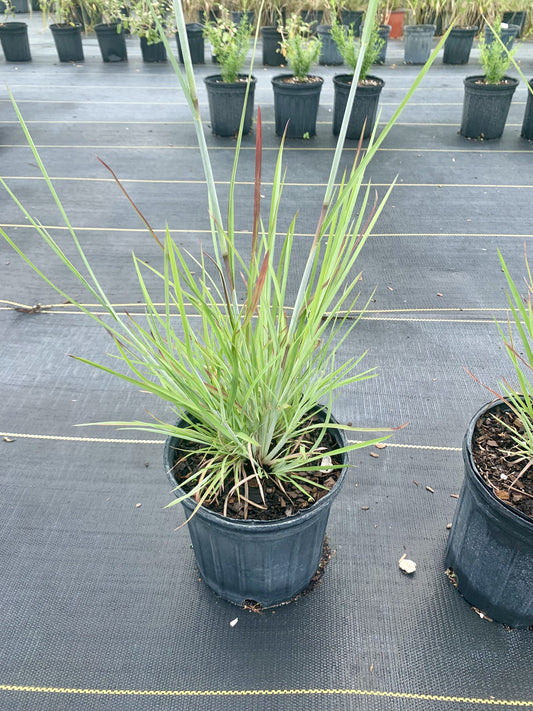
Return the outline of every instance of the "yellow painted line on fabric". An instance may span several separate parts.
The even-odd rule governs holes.
[[[463,183],[459,184],[449,183],[409,183],[400,181],[395,184],[395,189],[404,187],[413,188],[453,188],[500,189],[533,189],[533,184],[499,184]],[[195,185],[207,185],[206,180],[176,179],[146,179],[120,178],[121,183],[144,184]],[[114,183],[114,178],[80,177],[58,176],[49,176],[52,181],[91,182]],[[285,181],[284,187],[295,187],[299,188],[310,187],[316,187],[325,188],[327,184],[322,182],[313,183],[309,182],[295,182]],[[46,181],[42,175],[35,176],[3,176],[5,181],[25,180]],[[245,186],[254,186],[254,181],[235,181],[234,185]],[[370,182],[371,187],[390,187],[390,182],[386,183]],[[230,181],[215,180],[216,185],[229,185]],[[272,186],[274,182],[262,181],[262,186]],[[363,182],[361,186],[369,186],[368,182]]]
[[[396,233],[383,233],[373,232],[371,237],[439,237],[482,238],[517,238],[522,239],[531,238],[532,234],[518,233]],[[107,233],[111,232],[126,233],[147,233],[146,228],[138,228],[134,227],[128,228],[87,226],[72,227],[77,232],[87,231]],[[210,229],[188,228],[169,228],[170,234],[211,234]],[[2,223],[1,226],[5,229],[12,228],[17,229],[26,228],[34,230],[33,226],[27,223]],[[47,230],[68,231],[67,227],[63,225],[40,225]],[[315,233],[304,233],[294,232],[295,237],[313,238]],[[235,234],[243,236],[251,236],[251,230],[235,230]],[[166,228],[154,228],[154,232],[165,235]],[[277,232],[281,236],[286,232]]]
[[[349,312],[354,315],[364,314],[431,313],[458,313],[481,312],[491,314],[495,312],[502,312],[507,313],[510,309],[503,307],[440,307],[436,308],[428,307],[417,307],[413,308],[389,309],[372,308],[361,310],[353,310]],[[1,310],[11,310],[16,307],[30,308],[30,305],[4,299],[0,299],[0,303],[6,306],[0,306]],[[113,309],[143,307],[138,302],[126,302],[122,303],[112,303]],[[41,308],[50,309],[59,309],[62,311],[70,308],[71,304],[67,303],[56,303],[54,304],[41,305]],[[81,306],[88,308],[99,307],[98,303],[80,303]],[[153,302],[154,307],[165,307],[164,302]],[[347,313],[344,309],[338,312],[341,317]],[[291,306],[286,307],[288,312],[293,311]],[[185,306],[190,306],[190,303],[185,303]],[[219,307],[223,304],[217,304]]]
[[[64,149],[73,149],[102,150],[106,149],[121,150],[178,150],[199,151],[198,147],[194,145],[152,145],[148,146],[140,145],[81,145],[73,144],[67,145],[49,144],[38,144],[37,149],[47,149],[51,148]],[[400,153],[404,152],[429,153],[433,152],[454,154],[467,153],[477,153],[481,155],[498,154],[531,154],[533,149],[501,149],[485,150],[481,148],[457,148],[449,149],[425,148],[406,148],[397,147],[393,148],[379,148],[377,152],[389,152]],[[334,146],[324,146],[320,147],[308,146],[290,146],[284,145],[284,152],[334,152]],[[208,146],[208,151],[234,151],[236,146],[232,143],[227,145],[212,145]],[[1,144],[6,148],[30,148],[25,142],[20,144]],[[279,152],[279,146],[263,146],[263,152],[270,151]],[[255,145],[241,145],[241,151],[255,151]],[[346,146],[342,150],[356,152],[356,147]]]
[[[528,700],[467,697],[442,694],[431,694],[411,692],[341,688],[265,689],[239,689],[235,690],[225,689],[192,690],[176,689],[114,689],[51,687],[44,686],[0,684],[0,691],[7,691],[33,693],[98,696],[165,697],[256,697],[279,696],[352,696],[382,698],[388,698],[482,705],[510,707],[533,707],[533,701]]]

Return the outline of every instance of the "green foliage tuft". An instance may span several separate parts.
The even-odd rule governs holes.
[[[511,59],[517,51],[517,47],[515,45],[511,51],[503,47],[500,41],[501,35],[501,24],[498,20],[491,30],[495,36],[492,42],[487,42],[483,36],[479,41],[480,59],[484,72],[485,81],[489,84],[497,84],[502,81],[511,63]]]
[[[300,82],[306,81],[310,72],[311,66],[317,62],[319,58],[322,44],[320,38],[311,34],[311,25],[303,21],[300,16],[296,14],[292,14],[288,19],[285,26],[280,25],[279,30],[282,35],[281,48],[281,53],[285,57],[296,80]]]
[[[211,44],[215,56],[220,67],[220,72],[225,83],[233,83],[237,81],[240,72],[244,64],[249,47],[249,42],[252,29],[244,15],[239,24],[233,23],[230,11],[221,6],[219,17],[215,21],[205,24],[204,35]]]
[[[333,39],[345,63],[354,71],[356,67],[361,47],[361,42],[355,35],[354,26],[347,27],[341,24],[334,15],[332,19],[331,34]],[[364,56],[361,68],[359,80],[364,80],[369,72],[371,67],[378,59],[381,49],[385,43],[378,33],[378,25],[374,24]]]

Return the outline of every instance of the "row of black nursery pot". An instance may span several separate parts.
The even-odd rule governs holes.
[[[460,134],[469,139],[499,139],[503,133],[513,95],[519,80],[506,76],[504,82],[496,85],[486,84],[482,75],[464,78],[465,92]],[[288,138],[307,138],[316,135],[316,123],[323,79],[319,77],[309,77],[307,82],[295,82],[292,75],[283,74],[272,78],[276,134],[281,137],[285,131]],[[238,131],[246,94],[247,82],[223,83],[220,75],[205,77],[210,114],[212,133],[222,136],[234,136]],[[359,140],[364,128],[363,138],[369,138],[374,127],[380,95],[384,84],[382,79],[369,75],[358,86],[347,130],[347,139]],[[350,90],[352,74],[340,74],[333,77],[334,91],[333,134],[339,134]],[[533,140],[533,97],[529,92],[521,133],[522,138]],[[244,134],[249,133],[252,126],[254,95],[256,80],[253,76],[249,85],[244,128]]]
[[[0,41],[6,61],[13,62],[23,62],[32,60],[29,41],[27,24],[23,22],[0,23]],[[58,56],[60,62],[79,62],[84,61],[81,24],[51,24],[50,28]],[[118,62],[127,60],[127,50],[124,29],[116,24],[97,24],[94,28],[103,62]],[[187,27],[188,41],[193,62],[198,64],[204,62],[204,50],[203,27],[196,23]],[[167,59],[165,47],[162,42],[149,44],[146,37],[140,37],[140,43],[143,60],[148,63],[163,62]],[[179,54],[181,59],[181,47],[176,33]]]
[[[310,76],[306,82],[296,82],[291,74],[282,74],[272,78],[274,97],[275,131],[278,136],[282,136],[285,131],[288,138],[308,138],[316,135],[316,124],[321,92],[324,80],[320,77]],[[212,133],[222,136],[233,136],[238,132],[248,84],[249,84],[244,125],[244,134],[250,133],[252,125],[254,95],[256,80],[253,76],[250,82],[240,81],[233,83],[224,83],[219,75],[205,77],[210,114]],[[382,79],[368,75],[366,79],[358,85],[347,133],[349,139],[359,139],[364,127],[364,137],[368,138],[371,134],[375,123],[380,94],[384,84]],[[344,114],[351,85],[352,75],[344,74],[334,76],[334,97],[333,130],[334,135],[338,135]],[[243,74],[240,79],[247,79]]]

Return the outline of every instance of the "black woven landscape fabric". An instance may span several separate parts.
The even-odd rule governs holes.
[[[444,572],[444,550],[463,475],[460,445],[469,420],[490,395],[465,372],[465,366],[489,387],[509,371],[493,320],[506,321],[505,286],[496,251],[501,249],[518,281],[523,273],[523,244],[532,245],[533,146],[519,137],[527,94],[523,80],[516,92],[503,138],[493,142],[468,141],[459,136],[464,76],[480,73],[476,47],[467,67],[445,66],[439,58],[376,157],[369,176],[381,197],[396,175],[399,181],[361,257],[361,306],[371,297],[368,311],[340,352],[346,358],[368,351],[363,364],[380,375],[341,393],[334,409],[339,421],[376,427],[410,424],[393,436],[384,450],[360,450],[334,507],[327,532],[333,555],[318,589],[294,603],[258,614],[220,601],[199,579],[188,535],[181,510],[163,508],[172,498],[162,464],[162,441],[143,433],[73,425],[115,419],[143,419],[147,410],[165,419],[172,414],[145,394],[67,356],[100,359],[113,349],[110,338],[34,276],[7,244],[0,243],[0,709],[7,711],[148,711],[154,709],[197,711],[438,710],[533,707],[533,631],[509,629],[481,618],[456,592]],[[69,239],[17,122],[5,88],[9,84],[98,276],[116,304],[136,314],[142,297],[132,268],[131,252],[157,266],[161,253],[97,156],[112,166],[155,230],[168,224],[178,242],[195,255],[210,248],[206,190],[193,127],[169,65],[143,65],[136,38],[128,38],[128,63],[102,64],[95,38],[84,38],[85,63],[58,64],[50,35],[37,12],[30,23],[31,65],[0,63],[0,171],[25,205],[62,245]],[[334,145],[331,127],[334,67],[319,67],[325,79],[315,139],[289,142],[284,159],[287,175],[280,229],[297,213],[297,261],[304,262],[317,219]],[[0,223],[37,259],[43,270],[88,304],[88,298],[44,248],[4,192],[0,196]],[[386,64],[373,72],[386,80],[381,99],[381,124],[391,116],[419,69],[403,65],[403,42],[390,41]],[[268,197],[279,140],[274,133],[271,79],[279,70],[256,66],[256,100],[264,114],[264,195]],[[195,68],[216,179],[226,195],[235,141],[210,135],[203,77],[216,71],[208,64]],[[254,135],[245,138],[238,179],[236,225],[244,245],[250,240]],[[533,75],[533,46],[527,41],[517,55],[527,76]],[[418,564],[416,574],[407,578],[397,567],[403,553]],[[343,166],[353,162],[355,145],[348,145]]]

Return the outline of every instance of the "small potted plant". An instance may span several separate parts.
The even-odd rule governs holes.
[[[429,24],[406,25],[404,28],[404,62],[407,64],[424,64],[428,59],[431,53],[432,47],[432,43],[436,30],[436,25],[427,23]]]
[[[280,66],[285,62],[281,51],[281,46],[282,36],[279,30],[279,26],[285,25],[285,7],[281,4],[280,0],[274,0],[263,10],[263,16],[264,22],[261,27],[262,47],[262,60],[264,65],[271,66]]]
[[[363,21],[365,5],[359,0],[344,0],[337,6],[330,5],[332,16],[331,18],[333,22],[333,14],[344,26],[353,27],[354,35],[356,36],[360,36],[361,25]]]
[[[43,13],[43,18],[49,16],[53,21],[50,27],[60,62],[75,62],[84,61],[84,55],[81,35],[82,29],[82,25],[79,20],[78,9],[76,0],[40,0],[40,7]]]
[[[167,61],[166,45],[162,42],[155,20],[156,17],[161,26],[167,29],[169,14],[172,8],[172,3],[168,0],[131,0],[128,6],[128,13],[124,15],[123,20],[124,27],[140,38],[140,43],[142,56],[144,63],[158,63]]]
[[[98,5],[100,13],[100,21],[95,24],[94,28],[103,62],[115,62],[127,60],[127,51],[126,47],[124,25],[123,21],[124,7],[122,0],[104,0]]]
[[[405,5],[401,0],[386,0],[381,9],[380,14],[383,19],[384,24],[390,26],[391,28],[389,35],[390,39],[397,39],[402,38],[406,12]]]
[[[233,21],[230,12],[222,6],[217,21],[206,23],[204,31],[204,35],[211,45],[214,56],[220,68],[220,74],[207,76],[204,80],[207,89],[212,132],[221,136],[233,136],[238,133],[243,107],[246,101],[246,109],[243,133],[247,134],[251,131],[255,87],[256,79],[241,73],[249,48],[251,29],[246,17],[243,16],[238,24]]]
[[[464,80],[465,92],[460,134],[467,138],[480,139],[494,139],[502,136],[513,95],[518,84],[518,80],[506,75],[511,59],[517,48],[507,51],[500,41],[500,24],[496,23],[494,29],[495,41],[488,43],[485,39],[481,39],[479,44],[480,52],[480,60],[484,71],[483,75],[468,76]]]
[[[366,138],[370,137],[374,128],[380,94],[385,82],[378,77],[369,75],[369,70],[379,57],[383,42],[378,33],[378,26],[374,25],[371,32],[369,43],[365,50],[361,66],[354,104],[351,113],[346,138],[358,140],[362,136]],[[336,75],[333,80],[334,87],[333,134],[338,136],[342,122],[361,47],[354,35],[354,27],[347,28],[334,20],[332,27],[332,35],[345,63],[351,68],[352,73]]]
[[[31,55],[28,37],[27,24],[23,22],[18,22],[8,21],[8,17],[14,14],[13,6],[8,1],[4,3],[4,15],[0,25],[0,41],[6,61],[17,62],[31,61]]]
[[[533,623],[533,452],[533,280],[526,253],[526,295],[522,294],[513,280],[503,256],[499,253],[500,263],[507,282],[509,311],[508,327],[498,327],[515,381],[505,378],[497,385],[497,391],[486,387],[498,399],[481,408],[471,420],[463,442],[465,477],[447,546],[446,561],[449,576],[468,602],[489,618],[513,627],[530,627]]]
[[[443,61],[444,64],[458,65],[468,63],[474,39],[478,31],[478,25],[469,25],[459,26],[455,25],[450,32],[444,46]]]
[[[192,63],[195,64],[205,64],[204,30],[204,25],[196,20],[198,11],[197,4],[190,2],[184,2],[183,7],[186,20],[186,40],[188,45]],[[183,52],[180,35],[173,22],[180,63],[184,63]]]
[[[307,138],[316,135],[316,123],[323,78],[310,74],[311,67],[318,61],[321,49],[321,39],[312,34],[310,25],[302,20],[300,16],[293,14],[288,18],[285,27],[279,27],[282,35],[281,51],[293,73],[278,75],[271,80],[274,94],[275,128],[277,136],[285,135],[289,138]]]

